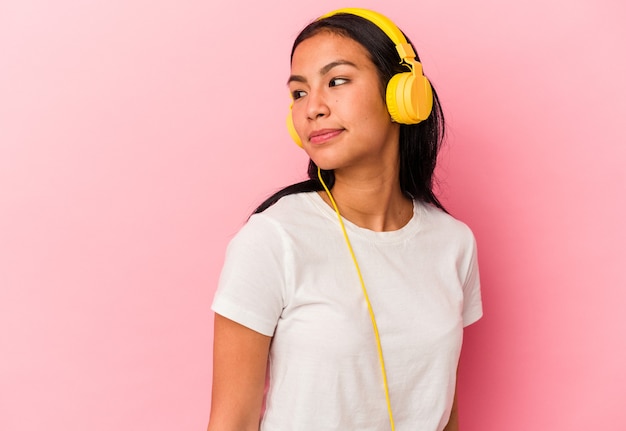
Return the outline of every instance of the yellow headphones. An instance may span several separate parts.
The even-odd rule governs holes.
[[[416,55],[414,50],[398,27],[389,19],[383,15],[370,10],[358,8],[343,8],[324,15],[318,19],[323,19],[338,14],[352,14],[368,20],[380,28],[392,41],[395,45],[401,60],[400,63],[405,65],[411,71],[395,74],[388,83],[386,90],[386,105],[393,121],[402,124],[416,124],[428,118],[432,109],[433,100],[431,84],[423,74],[421,63],[415,60]],[[293,140],[301,147],[302,143],[294,127],[291,107],[287,119],[287,128]]]

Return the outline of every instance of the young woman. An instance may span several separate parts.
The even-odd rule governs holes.
[[[427,431],[458,430],[455,390],[463,328],[481,318],[482,312],[474,237],[468,227],[447,214],[433,193],[433,173],[444,130],[442,110],[408,41],[392,22],[375,12],[359,9],[345,9],[328,14],[307,26],[294,41],[288,85],[294,100],[288,122],[295,140],[311,157],[308,181],[287,187],[262,204],[229,245],[213,307],[215,314],[213,391],[209,431],[375,431],[388,430]]]

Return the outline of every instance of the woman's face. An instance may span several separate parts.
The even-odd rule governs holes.
[[[288,85],[293,98],[292,115],[295,128],[309,157],[322,169],[338,172],[342,169],[379,169],[382,163],[392,163],[397,166],[398,154],[399,125],[392,122],[385,103],[378,73],[365,48],[352,39],[323,30],[316,35],[303,41],[294,51]]]

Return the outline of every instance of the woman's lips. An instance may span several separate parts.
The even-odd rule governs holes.
[[[343,129],[323,129],[312,132],[309,136],[309,141],[313,144],[321,144],[326,142],[332,139],[338,135],[343,132]]]

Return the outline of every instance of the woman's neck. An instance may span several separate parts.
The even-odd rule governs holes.
[[[358,175],[335,172],[335,182],[331,192],[343,217],[358,226],[374,231],[391,231],[400,229],[408,223],[413,214],[413,202],[403,194],[400,188],[397,169],[392,169],[388,171],[379,171],[374,174],[370,173],[362,173]],[[319,192],[322,199],[332,206],[331,202],[325,192]]]

